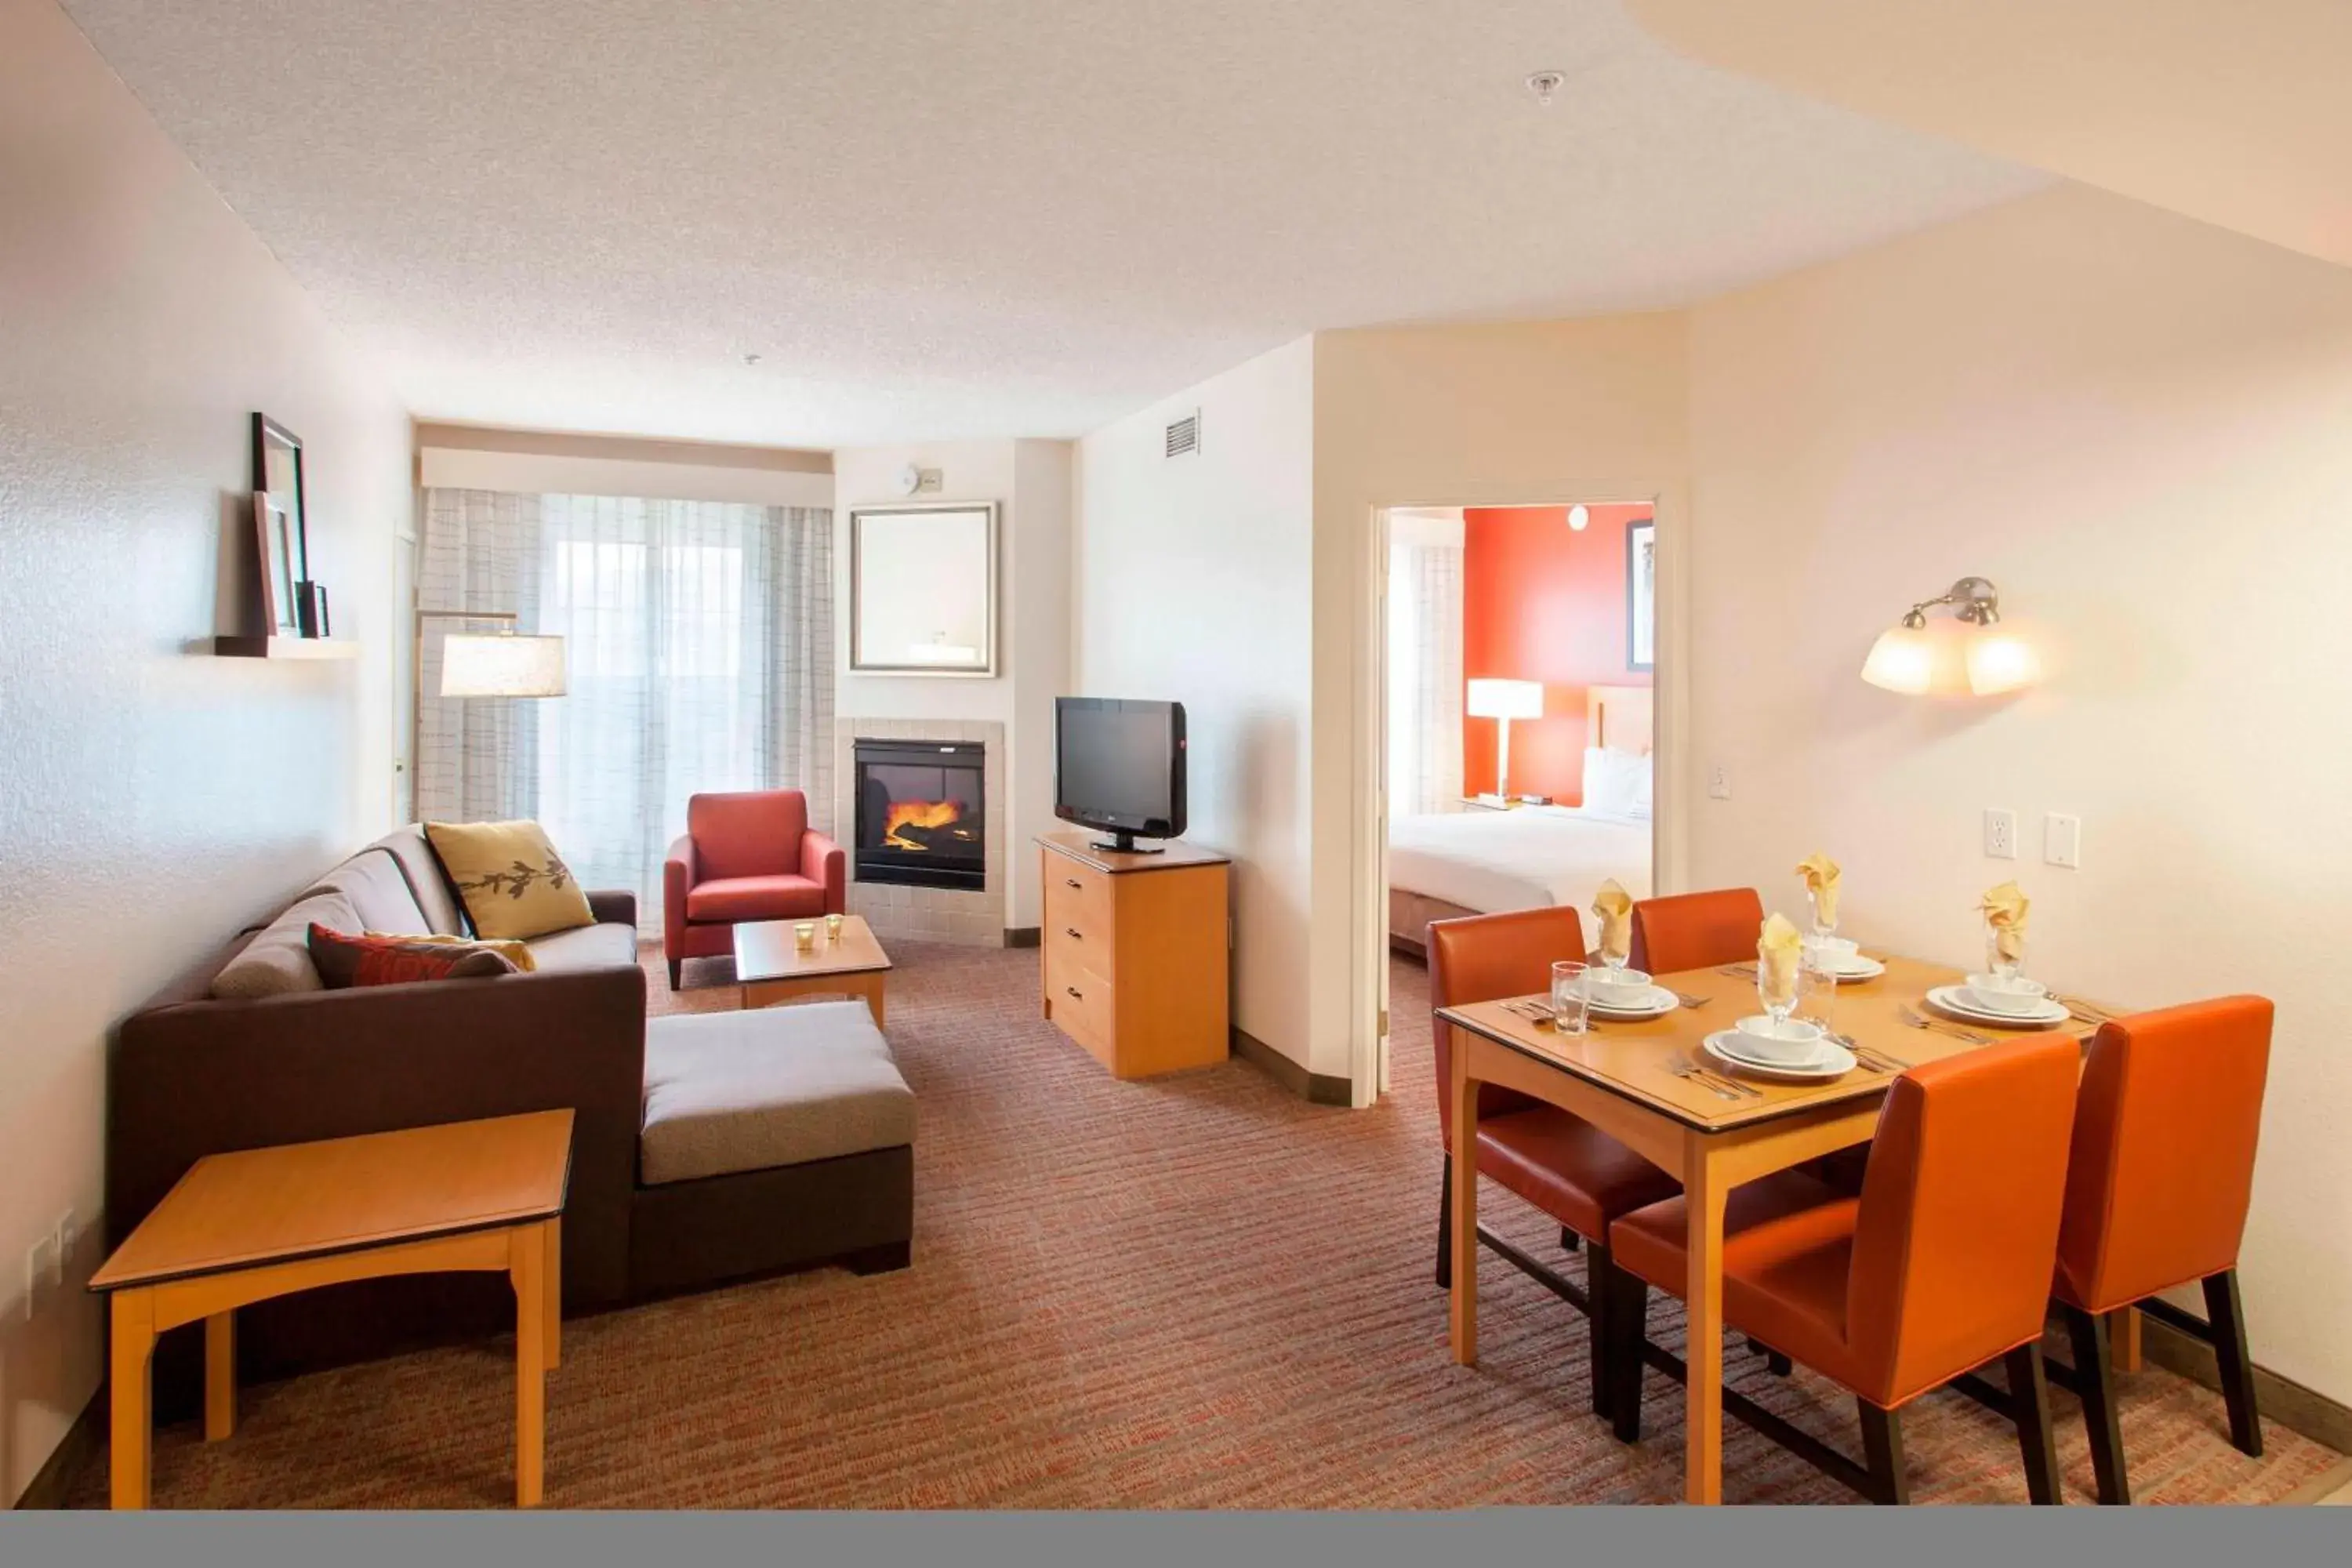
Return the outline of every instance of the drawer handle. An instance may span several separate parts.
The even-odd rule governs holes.
[[[1066,934],[1072,939],[1083,940],[1083,933],[1076,927],[1066,927]]]
[[[1083,994],[1075,987],[1066,986],[1066,993],[1073,998],[1083,999]]]
[[[1066,886],[1075,889],[1083,889],[1083,883],[1077,879],[1066,879]]]

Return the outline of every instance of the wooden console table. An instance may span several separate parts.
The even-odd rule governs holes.
[[[111,1503],[117,1509],[146,1508],[150,1500],[152,1352],[159,1333],[201,1319],[205,1325],[205,1425],[206,1441],[225,1440],[235,1428],[235,1310],[258,1301],[330,1284],[401,1274],[475,1270],[508,1272],[517,1297],[517,1504],[533,1507],[543,1494],[545,1373],[560,1359],[560,1216],[567,1187],[572,1110],[562,1110],[208,1156],[197,1162],[91,1279],[90,1289],[111,1294]]]

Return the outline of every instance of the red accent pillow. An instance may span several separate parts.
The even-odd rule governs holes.
[[[314,922],[308,927],[308,951],[327,988],[335,989],[459,978],[486,977],[515,973],[518,967],[501,954],[488,948],[440,942],[412,942],[396,937],[341,933]]]

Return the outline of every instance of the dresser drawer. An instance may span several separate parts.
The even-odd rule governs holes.
[[[1045,992],[1054,1019],[1097,1056],[1106,1055],[1113,1040],[1113,990],[1109,982],[1087,966],[1069,942],[1056,946],[1049,942],[1045,951]]]
[[[1050,947],[1056,940],[1083,942],[1095,967],[1108,969],[1113,927],[1114,892],[1109,876],[1063,857],[1048,854],[1045,859],[1043,943]]]

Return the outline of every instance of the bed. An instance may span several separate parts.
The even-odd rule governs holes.
[[[1389,927],[1391,947],[1419,955],[1429,921],[1478,913],[1559,905],[1588,910],[1601,881],[1614,879],[1637,900],[1649,896],[1652,853],[1649,776],[1651,693],[1647,688],[1594,688],[1588,690],[1588,803],[1581,806],[1522,806],[1508,810],[1477,809],[1391,819],[1389,835]]]

